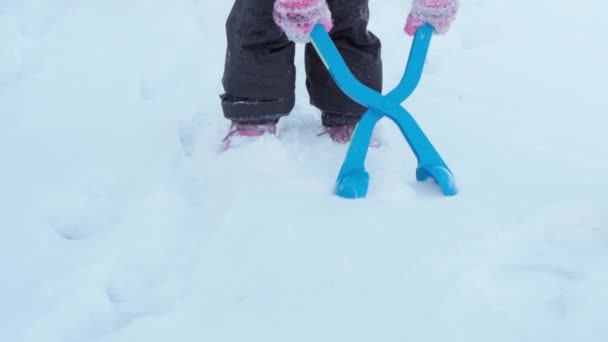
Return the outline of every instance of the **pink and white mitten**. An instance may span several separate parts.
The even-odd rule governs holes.
[[[413,36],[420,27],[427,23],[432,25],[437,33],[445,33],[449,28],[455,18],[459,5],[459,0],[414,0],[411,11],[408,17],[404,30],[408,35]]]
[[[326,0],[276,0],[274,6],[273,17],[276,24],[283,29],[288,38],[292,41],[300,43],[305,43],[310,41],[310,33],[316,24],[322,24],[325,30],[329,32],[332,28],[333,24],[330,11],[328,6]]]

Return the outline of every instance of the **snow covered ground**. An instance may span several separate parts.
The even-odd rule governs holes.
[[[0,341],[49,342],[130,341],[608,341],[608,159],[606,81],[608,74],[605,15],[608,4],[599,0],[560,1],[466,0],[451,33],[433,40],[423,80],[407,105],[455,174],[462,193],[452,198],[443,198],[431,184],[414,182],[415,159],[392,123],[382,121],[379,134],[384,146],[371,152],[367,165],[372,177],[368,199],[351,201],[332,196],[332,186],[347,148],[315,135],[320,131],[319,113],[308,104],[300,66],[297,109],[279,125],[279,138],[267,138],[240,149],[218,154],[216,149],[227,128],[218,100],[225,44],[223,26],[232,1],[182,0],[0,0],[0,271]],[[409,1],[372,1],[372,29],[383,39],[386,89],[400,80],[411,40],[400,32]]]

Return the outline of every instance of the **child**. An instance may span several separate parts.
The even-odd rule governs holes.
[[[226,24],[227,36],[227,49],[223,82],[225,93],[221,97],[224,116],[233,122],[225,139],[226,147],[230,146],[230,140],[236,137],[256,137],[266,134],[276,134],[276,123],[293,109],[295,101],[295,68],[294,63],[295,43],[308,43],[311,30],[317,24],[322,24],[333,40],[355,77],[371,88],[380,92],[382,85],[381,43],[379,39],[367,29],[369,18],[368,0],[236,0]],[[311,104],[321,110],[323,127],[331,138],[338,143],[346,143],[350,141],[354,128],[366,109],[344,95],[334,82],[311,44],[306,44],[305,51],[306,84]],[[457,12],[459,0],[414,0],[404,31],[409,35],[413,35],[419,27],[428,22],[440,33],[447,31]]]

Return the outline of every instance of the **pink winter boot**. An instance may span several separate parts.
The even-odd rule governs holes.
[[[222,150],[227,150],[234,147],[238,147],[239,143],[245,140],[250,140],[253,138],[260,137],[267,134],[276,135],[276,123],[256,124],[246,124],[233,122],[230,127],[229,132],[223,140],[223,145]]]
[[[325,127],[325,133],[327,133],[334,142],[341,144],[345,144],[350,143],[353,134],[356,128],[356,125],[344,125],[346,126]],[[378,147],[381,145],[375,135],[372,135],[369,147]]]
[[[333,25],[330,11],[328,6],[326,0],[276,0],[274,5],[273,18],[275,22],[285,33],[289,40],[299,43],[306,43],[310,41],[310,33],[316,24],[322,24],[327,32],[332,29]]]
[[[404,30],[408,35],[413,36],[420,27],[427,23],[432,25],[437,33],[446,33],[455,17],[459,7],[459,0],[414,0],[411,11],[408,17]]]

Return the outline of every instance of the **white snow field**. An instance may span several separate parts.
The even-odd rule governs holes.
[[[222,116],[219,99],[225,46],[223,25],[233,1],[187,0],[0,0],[0,342],[45,342],[208,341],[353,342],[362,341],[473,342],[608,341],[608,112],[607,108],[608,50],[605,21],[608,4],[600,0],[559,1],[465,0],[451,32],[433,39],[425,73],[417,90],[405,104],[455,174],[461,194],[444,198],[433,184],[415,182],[416,160],[393,123],[384,119],[377,131],[383,146],[370,152],[367,165],[371,178],[368,198],[348,201],[331,194],[346,148],[321,135],[320,113],[309,105],[304,83],[302,48],[298,48],[298,100],[294,112],[279,124],[279,134],[221,154],[217,149],[230,124]],[[382,40],[386,90],[400,80],[412,39],[401,33],[410,0],[371,1],[371,28]]]

